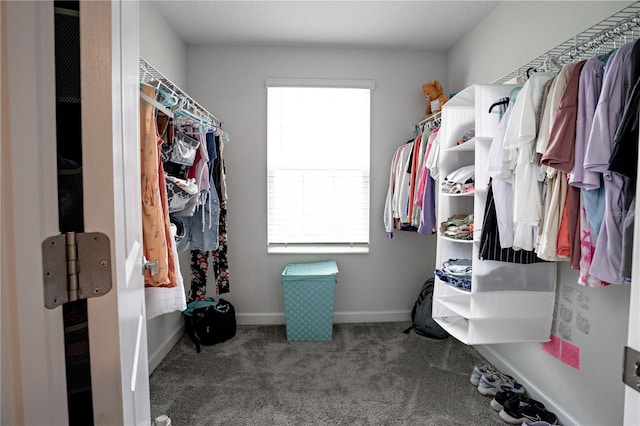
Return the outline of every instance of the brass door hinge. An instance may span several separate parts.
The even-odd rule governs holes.
[[[42,244],[43,263],[44,301],[45,307],[52,309],[65,303],[81,299],[101,296],[109,292],[112,286],[110,242],[108,236],[100,232],[86,233],[67,232],[67,233],[50,237],[44,240]]]

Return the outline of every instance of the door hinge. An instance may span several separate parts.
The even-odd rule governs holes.
[[[640,352],[634,349],[629,347],[625,347],[624,360],[623,380],[625,384],[637,391],[640,392]]]
[[[98,297],[109,292],[112,286],[110,241],[107,235],[97,232],[85,233],[68,232],[45,239],[42,244],[43,264],[44,302],[45,307],[52,309],[65,303],[92,297]]]

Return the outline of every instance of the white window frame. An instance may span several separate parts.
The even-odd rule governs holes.
[[[366,215],[367,225],[367,232],[366,241],[350,242],[315,242],[311,241],[303,242],[271,241],[271,226],[269,222],[271,215],[270,208],[271,180],[273,176],[272,171],[274,169],[269,160],[270,156],[268,146],[267,163],[267,195],[268,199],[267,224],[267,252],[271,254],[276,253],[348,253],[361,254],[369,252],[370,230],[370,189],[369,185],[370,175],[370,159],[371,137],[370,130],[371,98],[369,98],[369,123],[368,152],[366,152],[366,170],[362,169],[366,173],[367,187]],[[372,90],[376,88],[374,80],[298,79],[266,79],[267,91],[271,88],[342,88],[365,89]],[[328,129],[319,120],[319,129]],[[267,92],[267,102],[269,97]],[[345,215],[345,220],[349,219]]]

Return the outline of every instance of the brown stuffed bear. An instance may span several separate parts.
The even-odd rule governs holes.
[[[444,104],[448,101],[448,97],[444,95],[442,86],[438,80],[433,80],[422,85],[423,90],[423,94],[427,102],[425,113],[425,117],[428,117],[435,113],[439,112]]]

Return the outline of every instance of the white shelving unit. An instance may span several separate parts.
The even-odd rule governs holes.
[[[539,263],[528,265],[482,260],[478,256],[483,217],[488,192],[489,176],[486,165],[490,146],[500,119],[499,115],[487,112],[493,102],[508,95],[515,85],[474,85],[457,94],[442,109],[442,115],[439,166],[441,179],[462,166],[475,164],[475,190],[467,194],[448,194],[439,192],[437,207],[438,224],[457,214],[474,214],[474,237],[472,241],[456,240],[439,235],[435,266],[439,268],[448,259],[471,259],[473,268],[471,291],[457,288],[436,278],[433,302],[433,318],[454,337],[466,344],[488,344],[514,342],[548,341],[550,332],[555,296],[556,265],[552,263]],[[465,132],[475,127],[475,138],[460,145],[456,144]]]

